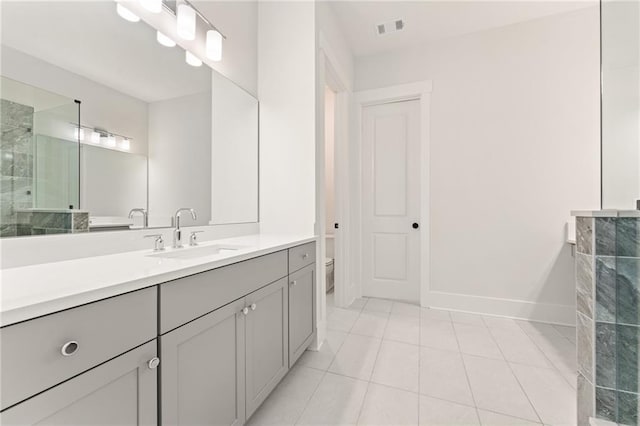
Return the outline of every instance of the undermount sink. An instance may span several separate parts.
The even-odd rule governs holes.
[[[241,246],[225,245],[208,245],[206,246],[187,247],[176,249],[172,249],[148,255],[150,257],[170,258],[177,259],[190,259],[215,255],[228,254],[246,247]]]

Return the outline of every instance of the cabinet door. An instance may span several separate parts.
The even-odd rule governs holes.
[[[57,425],[157,425],[157,370],[149,367],[149,361],[157,355],[157,344],[155,340],[111,360],[6,410],[0,414],[0,423],[4,425],[31,425],[36,424]]]
[[[161,369],[161,390],[162,424],[167,425],[217,425],[241,425],[244,421],[244,328],[245,315],[241,312],[245,305],[241,299],[195,320],[160,337],[162,362]]]
[[[287,291],[286,286],[287,280],[284,278],[247,296],[247,305],[250,309],[246,317],[245,329],[246,345],[246,409],[247,419],[254,412],[284,376],[288,370],[287,328],[288,316]]]
[[[289,276],[289,365],[292,366],[306,349],[314,338],[316,326],[315,321],[316,298],[315,287],[315,265],[310,265],[294,273]]]

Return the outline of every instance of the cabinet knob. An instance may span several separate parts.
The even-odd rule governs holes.
[[[61,347],[61,352],[63,356],[71,356],[75,354],[78,351],[79,347],[79,343],[76,341],[70,341],[66,343]]]
[[[148,361],[148,365],[149,369],[154,369],[158,367],[160,363],[160,359],[157,357],[155,357]]]
[[[243,313],[241,314],[248,315],[249,309],[246,307],[244,307],[241,312]]]
[[[250,307],[253,312],[256,308],[257,306],[254,302]]]
[[[294,286],[298,285],[297,284],[297,282],[298,281],[295,280],[291,281],[291,285]]]
[[[307,259],[309,256],[309,254],[308,253],[304,253],[302,256],[303,259]]]

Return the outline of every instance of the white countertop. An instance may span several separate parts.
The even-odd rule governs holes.
[[[4,326],[102,299],[125,293],[234,263],[316,240],[315,236],[305,235],[270,235],[258,234],[199,243],[199,247],[210,245],[226,244],[243,247],[237,250],[221,254],[189,259],[151,257],[152,250],[143,250],[12,268],[0,270],[0,326]],[[188,250],[191,248],[187,247],[177,250]]]

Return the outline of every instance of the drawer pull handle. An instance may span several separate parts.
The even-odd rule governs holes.
[[[254,302],[250,307],[253,312],[256,308],[257,306]]]
[[[242,314],[246,315],[244,316],[248,315],[249,309],[246,307],[244,307],[241,312],[242,312]]]
[[[155,357],[148,361],[148,365],[149,369],[154,369],[158,367],[160,363],[160,359],[157,357]]]
[[[294,279],[291,283],[292,286],[296,286],[297,285],[297,281],[295,280]]]
[[[61,351],[62,355],[65,356],[71,356],[75,354],[78,351],[79,345],[77,341],[69,341],[62,346]]]
[[[308,253],[304,253],[302,256],[303,259],[307,259],[309,256],[309,254]]]

